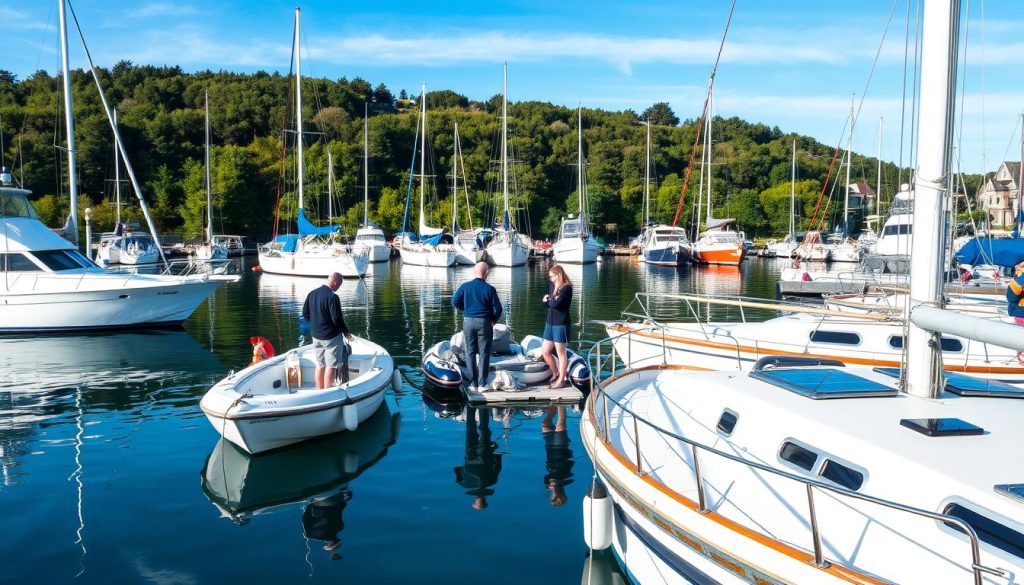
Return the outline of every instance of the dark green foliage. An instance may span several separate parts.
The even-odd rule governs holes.
[[[195,236],[202,229],[206,197],[203,185],[203,94],[209,90],[213,140],[212,169],[215,231],[267,238],[274,230],[274,210],[281,184],[281,232],[294,227],[296,168],[292,108],[293,79],[276,73],[184,72],[178,67],[137,66],[124,60],[98,73],[112,105],[117,108],[126,151],[160,230]],[[327,150],[333,155],[335,183],[330,217],[352,234],[362,220],[362,153],[364,105],[369,103],[370,218],[391,233],[401,228],[418,111],[403,89],[396,98],[385,85],[344,79],[304,79],[307,211],[316,221],[327,222]],[[645,118],[653,122],[652,220],[670,223],[676,212],[696,130],[695,119],[682,123],[667,103],[657,103],[641,114],[584,109],[583,127],[590,214],[597,234],[626,237],[637,232],[642,219]],[[798,222],[804,227],[813,211],[833,149],[808,138],[785,135],[778,129],[732,118],[713,120],[713,216],[734,217],[750,236],[783,234],[788,227],[789,160],[792,139],[798,142]],[[518,224],[538,238],[555,236],[561,218],[576,209],[577,110],[542,102],[516,102],[509,104],[512,201]],[[475,102],[449,89],[427,93],[432,184],[428,191],[428,209],[432,225],[450,225],[453,127],[458,122],[475,226],[499,217],[501,182],[498,168],[501,95]],[[0,112],[7,165],[36,195],[50,225],[61,225],[66,206],[66,162],[54,144],[63,145],[60,81],[42,70],[22,79],[0,69]],[[98,230],[112,228],[112,134],[90,74],[79,70],[72,74],[81,193],[94,208]],[[689,226],[698,197],[699,172],[692,173],[679,223]],[[874,159],[854,155],[853,180],[874,183]],[[139,218],[133,192],[124,188],[125,218]],[[887,195],[895,191],[896,167],[886,163]],[[464,195],[459,194],[460,225],[469,225]],[[831,222],[840,202],[829,206]]]

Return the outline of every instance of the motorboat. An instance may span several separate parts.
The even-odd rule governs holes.
[[[690,262],[690,247],[688,238],[683,228],[666,225],[653,225],[646,228],[641,249],[641,261],[647,264],[669,266],[681,266]]]
[[[488,380],[504,371],[509,375],[518,389],[548,385],[551,375],[550,370],[541,356],[542,339],[532,335],[525,336],[520,343],[512,343],[510,330],[505,324],[496,324],[494,328]],[[463,334],[460,330],[449,340],[442,341],[432,346],[422,355],[421,366],[427,380],[434,385],[442,388],[459,389],[468,376],[467,359]],[[574,387],[582,391],[589,387],[590,375],[585,359],[567,348],[567,376]]]
[[[235,235],[231,235],[215,234],[212,240],[215,246],[219,246],[226,249],[229,257],[235,257],[242,256],[251,250],[246,249],[243,236]]]
[[[104,266],[116,264],[131,266],[150,264],[155,264],[161,261],[159,246],[149,233],[135,231],[120,231],[102,235],[97,250],[97,262]]]
[[[219,274],[215,271],[174,273],[173,267],[158,274],[143,274],[137,271],[113,272],[100,268],[68,242],[41,223],[27,197],[31,191],[10,187],[10,175],[0,175],[0,224],[3,228],[0,232],[0,271],[4,276],[0,285],[0,333],[20,332],[98,330],[144,327],[164,327],[179,324],[190,316],[207,297],[223,283],[239,281],[240,276]]]
[[[595,383],[581,421],[581,436],[597,477],[583,508],[584,539],[592,549],[612,549],[634,584],[673,583],[968,583],[992,585],[1015,582],[1024,569],[1024,488],[1014,467],[1024,435],[1024,391],[988,375],[968,376],[949,370],[963,358],[944,350],[946,340],[1016,352],[1024,347],[1024,328],[940,309],[945,223],[941,209],[952,166],[957,100],[957,35],[961,27],[959,1],[927,0],[923,3],[920,77],[915,172],[914,260],[906,322],[899,327],[905,346],[892,367],[860,367],[809,355],[767,354],[744,371],[696,372],[661,359],[644,367],[621,367],[608,339],[599,342],[591,352]],[[758,333],[758,349],[773,341]]]
[[[744,243],[745,236],[743,232],[736,231],[735,220],[731,219],[714,220],[709,218],[708,223],[709,227],[692,246],[692,255],[695,262],[700,264],[736,266],[740,265],[746,254]]]
[[[201,487],[204,494],[223,516],[239,524],[250,521],[253,517],[281,507],[326,497],[342,489],[384,458],[397,440],[400,414],[390,412],[386,403],[355,430],[255,457],[227,441],[218,441],[209,455],[201,473]]]
[[[392,358],[382,347],[366,339],[356,337],[349,341],[352,352],[348,360],[350,381],[324,389],[316,389],[314,383],[316,364],[314,346],[309,344],[256,363],[219,381],[202,398],[200,406],[210,423],[224,438],[250,453],[255,454],[343,431],[353,431],[381,406],[386,388],[392,384],[395,371]]]

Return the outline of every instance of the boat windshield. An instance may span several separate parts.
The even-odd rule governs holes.
[[[356,241],[367,241],[385,243],[386,241],[383,234],[358,234],[356,237]]]
[[[0,217],[10,218],[19,217],[38,219],[36,212],[28,200],[26,195],[22,193],[15,193],[4,191],[0,191]]]
[[[579,237],[580,233],[580,222],[577,220],[568,220],[563,223],[561,229],[561,238]]]
[[[79,252],[75,250],[55,250],[39,251],[37,250],[30,253],[52,271],[57,272],[91,267],[93,264],[89,261]]]
[[[682,242],[686,240],[685,233],[679,230],[655,230],[655,236],[657,241],[666,243],[675,242]]]

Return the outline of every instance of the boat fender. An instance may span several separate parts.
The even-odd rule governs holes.
[[[250,339],[253,349],[252,359],[251,364],[255,364],[259,362],[274,356],[275,352],[274,348],[271,343],[267,338],[260,336],[251,336]]]
[[[293,350],[286,355],[286,381],[289,388],[295,387],[297,389],[301,386],[302,382],[301,365],[300,359],[298,353]]]
[[[607,490],[603,484],[595,480],[588,493],[583,500],[584,540],[588,547],[593,550],[605,550],[611,545],[612,535],[612,500],[608,495]]]
[[[255,265],[251,268],[252,272],[256,272],[257,273],[262,271],[262,268],[259,264]]]
[[[392,373],[391,379],[391,383],[392,387],[395,391],[400,391],[402,386],[402,382],[401,375],[398,369],[394,369]]]
[[[358,426],[358,408],[356,404],[345,404],[342,409],[342,415],[344,428],[348,431],[354,431]]]
[[[359,454],[355,451],[347,451],[343,458],[343,470],[346,475],[353,475],[358,471],[359,465]]]

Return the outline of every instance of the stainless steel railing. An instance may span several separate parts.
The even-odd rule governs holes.
[[[607,444],[611,444],[609,433],[612,409],[617,408],[622,415],[632,418],[633,441],[635,446],[636,475],[643,477],[651,471],[644,472],[640,428],[652,429],[659,437],[675,440],[688,447],[693,459],[694,481],[697,487],[699,512],[707,513],[706,481],[700,463],[702,453],[734,462],[749,468],[804,485],[811,532],[811,548],[814,565],[823,568],[831,565],[825,558],[822,542],[822,530],[815,505],[815,492],[820,491],[955,526],[967,536],[971,555],[971,569],[974,585],[982,585],[983,573],[1008,579],[1008,573],[1001,569],[981,565],[979,539],[973,528],[961,519],[871,496],[798,475],[732,454],[698,442],[658,425],[632,410],[626,405],[608,395],[604,386],[606,381],[623,375],[634,369],[622,358],[615,346],[615,341],[630,341],[634,331],[606,338],[594,343],[587,356],[591,371],[591,393],[588,407],[593,418],[597,435]],[[649,364],[645,367],[668,365],[664,356],[660,364]]]

